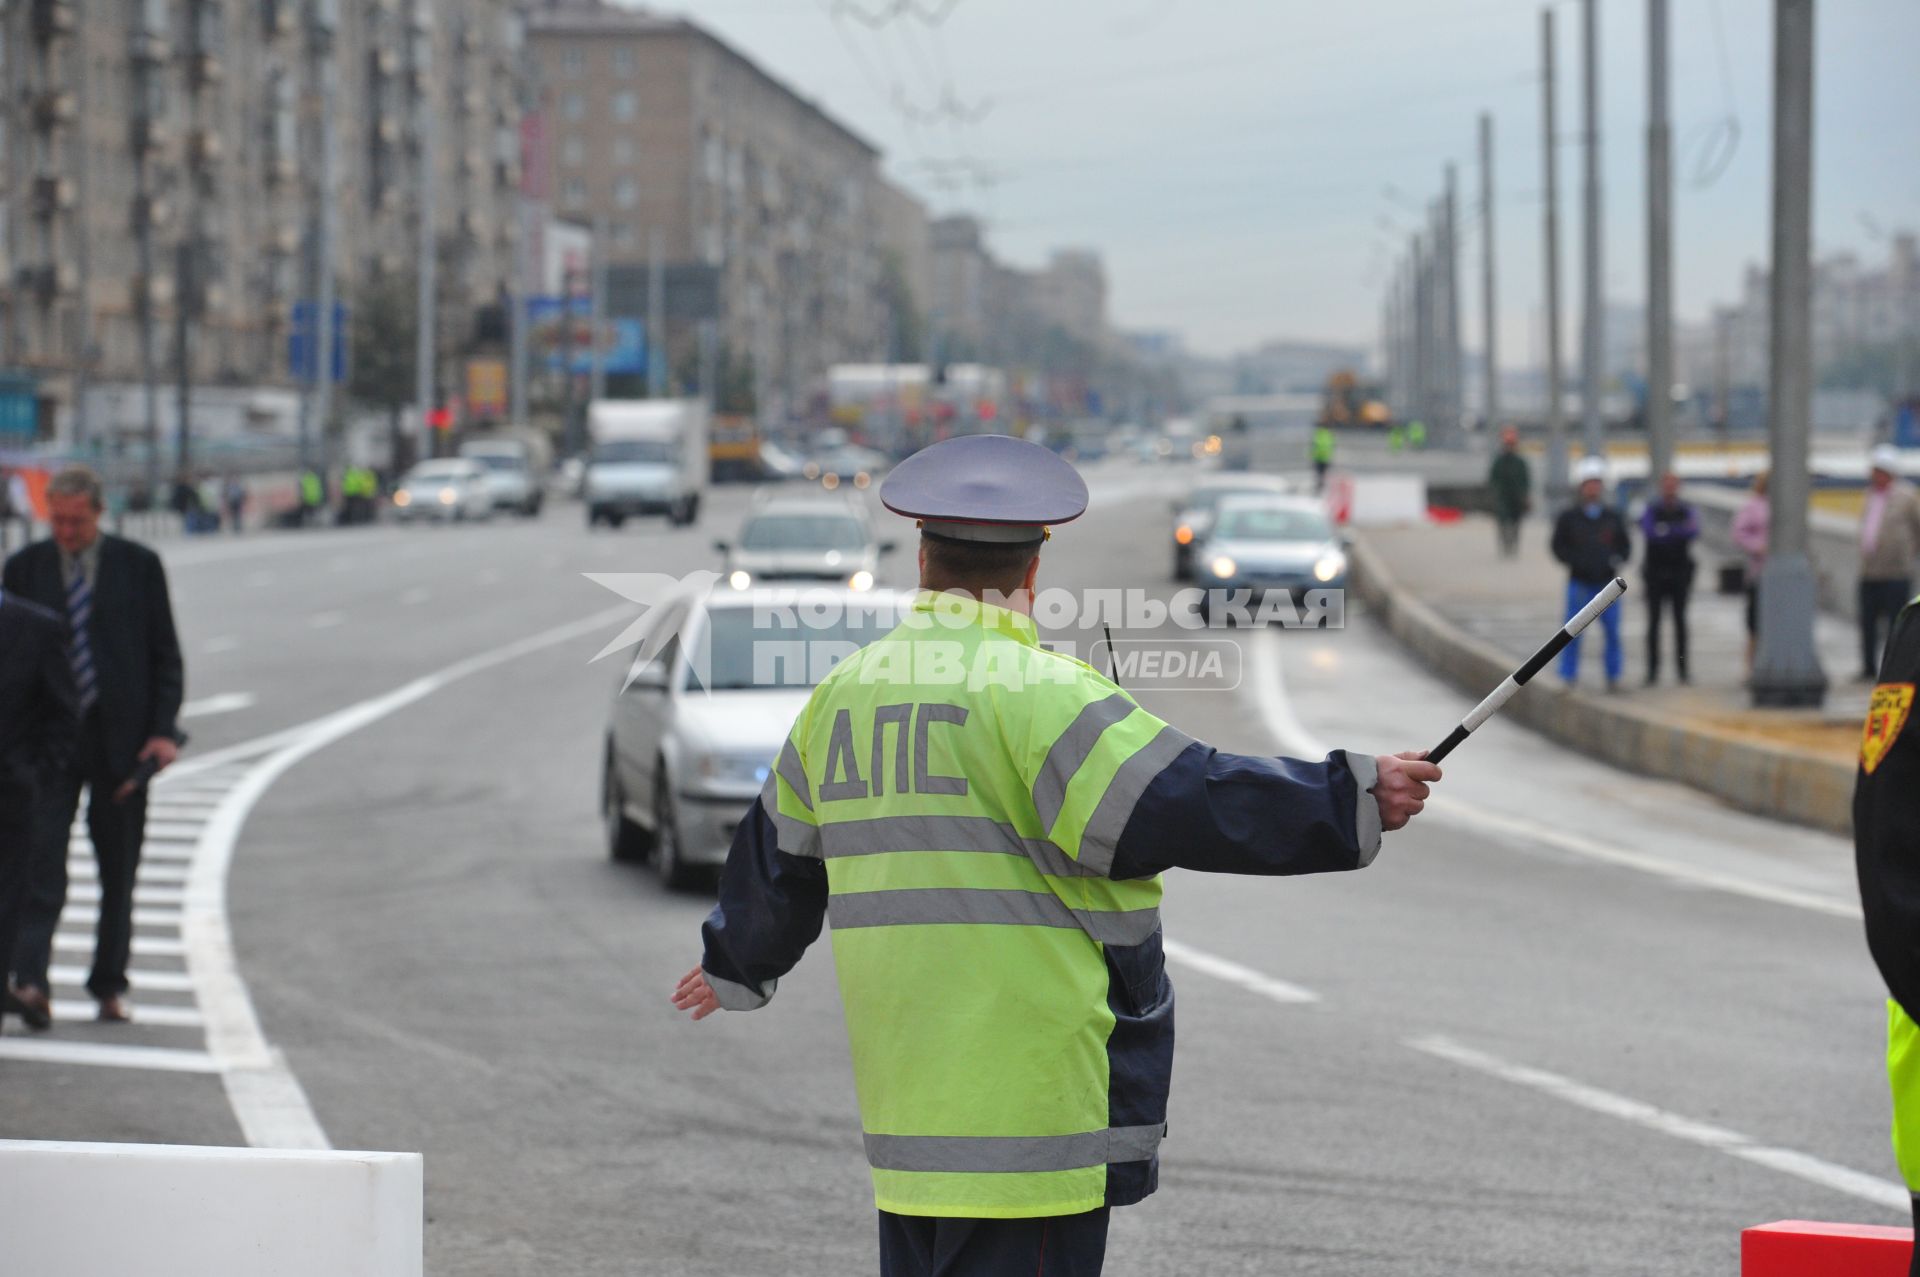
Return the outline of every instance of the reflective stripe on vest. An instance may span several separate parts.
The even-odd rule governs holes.
[[[833,895],[829,901],[829,917],[835,929],[924,925],[993,925],[1079,928],[1103,943],[1127,946],[1144,943],[1159,926],[1158,909],[1111,911],[1072,909],[1051,893],[967,888],[912,888]]]
[[[1154,1155],[1165,1133],[1164,1123],[1050,1136],[905,1136],[867,1133],[864,1138],[868,1162],[878,1170],[933,1172],[988,1173],[1065,1171],[1147,1159]]]

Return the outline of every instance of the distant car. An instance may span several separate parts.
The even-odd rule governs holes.
[[[1179,581],[1193,580],[1194,546],[1205,539],[1219,503],[1227,497],[1287,494],[1297,491],[1295,485],[1283,476],[1242,473],[1216,473],[1200,480],[1184,497],[1175,502],[1172,538],[1174,544],[1173,577]]]
[[[402,521],[421,519],[449,522],[490,518],[494,508],[493,494],[487,481],[485,468],[477,461],[461,458],[448,458],[421,462],[407,472],[393,494],[391,502],[395,517]]]
[[[716,541],[713,546],[724,556],[723,570],[728,586],[739,591],[757,583],[773,581],[812,581],[841,583],[858,592],[874,588],[882,556],[893,551],[895,542],[879,540],[866,510],[850,501],[817,496],[776,496],[760,499],[746,517],[736,542]]]
[[[883,453],[857,445],[846,444],[814,452],[803,465],[802,475],[808,479],[817,479],[823,487],[833,490],[844,484],[864,490],[882,475],[891,463]]]
[[[732,590],[722,586],[710,593],[689,593],[656,608],[641,646],[655,658],[623,673],[612,705],[603,755],[602,806],[608,854],[617,862],[650,859],[668,887],[691,887],[723,864],[737,827],[758,797],[782,745],[815,684],[845,655],[895,628],[912,596],[825,587]]]
[[[1296,600],[1311,589],[1345,589],[1348,566],[1345,545],[1316,497],[1268,495],[1232,496],[1220,501],[1206,537],[1198,544],[1195,556],[1199,579],[1209,590],[1248,591],[1255,605],[1268,592],[1284,590]],[[1201,615],[1206,618],[1210,611],[1203,599]]]
[[[526,445],[514,440],[474,440],[461,445],[460,456],[477,462],[485,468],[485,478],[495,509],[506,509],[530,517],[539,515],[544,495],[542,486],[533,473]]]
[[[805,463],[798,455],[771,441],[763,441],[760,446],[760,466],[764,478],[771,481],[780,481],[803,478]]]

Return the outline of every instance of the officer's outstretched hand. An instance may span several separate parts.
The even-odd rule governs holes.
[[[717,997],[700,966],[696,966],[681,978],[672,996],[672,1004],[677,1010],[692,1011],[692,1020],[697,1021],[721,1009]]]
[[[1430,794],[1429,784],[1441,780],[1442,772],[1438,765],[1425,761],[1428,751],[1419,750],[1376,756],[1378,779],[1371,791],[1378,802],[1382,828],[1388,831],[1401,829],[1424,808],[1424,801]]]

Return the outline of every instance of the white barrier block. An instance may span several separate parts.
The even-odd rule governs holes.
[[[1427,491],[1425,479],[1419,475],[1356,473],[1353,477],[1350,520],[1354,525],[1375,525],[1425,522],[1427,514]]]
[[[7,1272],[60,1274],[131,1273],[159,1277],[421,1277],[424,1268],[423,1159],[418,1153],[305,1151],[133,1144],[104,1144],[0,1140],[0,1242]]]

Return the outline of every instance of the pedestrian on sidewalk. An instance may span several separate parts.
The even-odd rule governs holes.
[[[1744,590],[1746,600],[1745,619],[1747,637],[1743,682],[1750,682],[1757,644],[1757,603],[1759,582],[1768,552],[1770,525],[1770,508],[1768,497],[1769,473],[1763,469],[1754,477],[1750,496],[1734,515],[1731,526],[1731,540],[1747,557]]]
[[[44,791],[64,774],[76,740],[78,713],[73,677],[68,658],[67,624],[58,614],[20,597],[0,590],[0,702],[0,955],[11,952],[28,891],[34,830]],[[29,1008],[8,998],[4,1011],[26,1015]]]
[[[1590,456],[1579,462],[1575,474],[1579,490],[1575,503],[1558,515],[1550,545],[1554,557],[1569,569],[1565,614],[1569,620],[1611,582],[1630,556],[1631,542],[1625,519],[1605,502],[1607,467],[1604,457]],[[1616,691],[1625,665],[1620,631],[1619,608],[1608,608],[1600,617],[1604,635],[1604,670],[1609,691]],[[1569,687],[1577,682],[1581,639],[1576,637],[1563,650],[1558,668],[1562,679]]]
[[[1912,593],[1911,566],[1920,549],[1920,493],[1898,476],[1899,452],[1885,443],[1874,448],[1870,457],[1870,474],[1860,529],[1860,564],[1857,606],[1862,654],[1861,681],[1871,681],[1876,677],[1884,644],[1896,619]]]
[[[178,757],[177,719],[184,688],[183,664],[162,563],[148,547],[101,531],[102,487],[92,471],[76,465],[56,474],[47,487],[53,537],[19,550],[4,566],[3,588],[68,618],[68,654],[81,716],[78,749],[55,783],[44,788],[35,823],[29,893],[12,959],[16,998],[33,1011],[28,1024],[43,1029],[50,1021],[50,962],[54,934],[66,900],[69,835],[83,788],[88,791],[87,825],[98,867],[100,898],[93,969],[87,983],[103,1022],[125,1022],[132,925],[132,893],[145,832],[145,786],[126,788],[143,761],[163,769]]]
[[[246,487],[237,475],[229,473],[225,480],[222,491],[222,503],[225,510],[227,529],[230,533],[238,533],[242,531],[248,496]]]
[[[1892,1137],[1896,1161],[1911,1195],[1916,1232],[1920,1235],[1920,1023],[1920,858],[1920,730],[1911,723],[1916,681],[1920,679],[1920,606],[1908,605],[1896,623],[1888,643],[1881,680],[1873,690],[1862,740],[1853,804],[1857,872],[1868,947],[1888,990],[1887,1066],[1894,1116]],[[1908,1272],[1920,1277],[1920,1247],[1916,1247]]]
[[[1510,425],[1501,430],[1500,447],[1490,466],[1488,481],[1498,532],[1498,543],[1502,557],[1513,558],[1518,552],[1520,522],[1531,509],[1531,479],[1527,461],[1517,452],[1518,430]]]
[[[1676,474],[1670,470],[1661,476],[1658,496],[1647,504],[1639,523],[1645,540],[1642,571],[1649,611],[1646,682],[1650,687],[1658,681],[1660,662],[1660,640],[1663,611],[1671,611],[1674,624],[1677,677],[1682,684],[1689,682],[1688,641],[1686,612],[1696,568],[1690,549],[1700,530],[1697,512],[1679,497],[1680,480]]]

